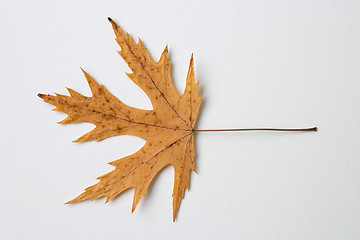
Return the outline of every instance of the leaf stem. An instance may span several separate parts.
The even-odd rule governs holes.
[[[317,127],[313,127],[314,128],[291,129],[279,128],[252,128],[234,129],[197,129],[192,130],[195,132],[219,132],[238,131],[317,131]]]

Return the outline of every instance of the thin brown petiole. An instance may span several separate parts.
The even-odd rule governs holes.
[[[192,131],[197,132],[217,132],[234,131],[317,131],[317,127],[313,127],[313,128],[292,129],[278,128],[253,128],[235,129],[201,129],[199,130],[195,129]]]

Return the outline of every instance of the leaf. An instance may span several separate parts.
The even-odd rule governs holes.
[[[181,200],[184,196],[185,188],[189,189],[189,175],[192,170],[196,172],[194,160],[195,156],[194,149],[194,128],[202,96],[198,96],[198,83],[195,83],[193,57],[191,57],[184,93],[181,95],[175,88],[172,81],[167,46],[163,52],[158,63],[153,60],[140,39],[135,43],[129,34],[124,32],[113,20],[109,18],[116,35],[116,40],[121,48],[120,55],[126,62],[133,72],[127,76],[142,89],[151,100],[153,110],[144,110],[131,107],[123,103],[108,91],[104,86],[99,84],[87,73],[83,71],[92,93],[91,97],[84,96],[69,88],[70,97],[58,94],[52,95],[38,94],[44,101],[56,106],[55,111],[60,111],[69,114],[67,118],[59,123],[63,124],[85,122],[92,123],[97,127],[79,138],[74,142],[99,141],[112,136],[123,135],[135,135],[147,141],[139,151],[131,155],[109,163],[115,170],[97,178],[101,180],[96,184],[85,189],[83,193],[67,203],[73,203],[90,199],[94,200],[106,196],[106,203],[127,189],[135,188],[132,211],[134,211],[141,198],[145,195],[152,180],[165,166],[172,165],[175,171],[173,194],[173,221],[175,220]]]

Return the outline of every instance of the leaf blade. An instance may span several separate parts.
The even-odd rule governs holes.
[[[127,75],[149,96],[153,106],[153,110],[146,110],[134,108],[123,103],[113,95],[102,85],[97,82],[86,72],[82,69],[93,96],[87,97],[69,88],[68,89],[70,96],[58,94],[54,95],[38,94],[44,101],[55,106],[54,110],[66,113],[69,116],[59,123],[64,124],[86,122],[94,124],[95,128],[79,138],[74,142],[99,141],[112,136],[123,135],[134,135],[146,140],[145,145],[135,153],[109,163],[115,168],[110,172],[99,177],[99,182],[85,189],[85,191],[73,199],[67,202],[67,204],[107,197],[106,203],[129,188],[135,188],[132,211],[134,211],[140,200],[146,193],[155,176],[165,167],[171,164],[174,168],[173,213],[173,221],[176,218],[181,200],[184,196],[185,189],[189,189],[190,183],[190,172],[195,171],[194,134],[194,128],[202,96],[198,96],[198,85],[195,81],[193,58],[191,56],[185,90],[182,96],[175,88],[171,77],[169,56],[167,46],[163,52],[158,63],[153,60],[140,39],[137,44],[113,21],[109,19],[113,27],[117,41],[121,48],[120,54],[133,72]]]

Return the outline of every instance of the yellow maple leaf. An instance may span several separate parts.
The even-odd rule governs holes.
[[[87,73],[83,71],[92,92],[92,97],[86,97],[71,89],[67,89],[71,96],[38,94],[44,101],[56,106],[54,110],[66,113],[68,117],[59,123],[62,124],[84,122],[95,124],[95,128],[78,139],[74,142],[81,142],[94,140],[99,141],[112,136],[123,135],[135,135],[147,141],[139,151],[131,155],[109,163],[114,166],[114,170],[97,178],[101,180],[96,184],[85,189],[84,193],[67,203],[74,203],[89,199],[93,200],[106,196],[106,203],[127,189],[135,188],[132,211],[134,211],[142,196],[144,196],[152,180],[166,166],[173,165],[175,172],[175,176],[173,192],[173,220],[175,220],[181,200],[184,196],[185,188],[189,189],[189,175],[192,170],[196,172],[194,160],[195,156],[194,149],[194,129],[201,100],[201,96],[198,95],[198,83],[195,83],[193,57],[191,57],[186,83],[185,91],[182,95],[176,90],[171,79],[170,65],[167,46],[163,52],[158,62],[154,61],[141,41],[135,43],[129,34],[124,32],[110,17],[109,19],[116,35],[116,40],[121,48],[120,54],[134,73],[126,75],[147,94],[151,101],[154,110],[144,110],[131,107],[123,103],[108,91],[104,86],[99,84]]]

